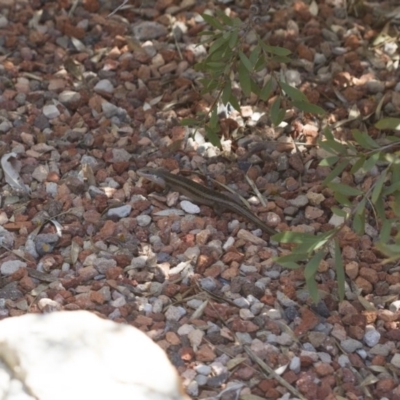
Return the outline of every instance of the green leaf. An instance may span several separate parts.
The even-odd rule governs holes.
[[[352,203],[347,197],[340,193],[336,192],[334,193],[334,197],[339,204],[343,206],[352,206]]]
[[[322,185],[327,185],[335,178],[339,176],[348,165],[350,161],[349,160],[345,160],[344,162],[337,164],[335,168],[329,173],[322,183],[324,184]]]
[[[284,110],[280,109],[280,105],[281,101],[280,97],[278,96],[273,103],[271,107],[270,115],[272,123],[275,125],[273,126],[278,126],[283,120],[285,114]],[[283,115],[282,113],[283,110]]]
[[[260,48],[259,46],[255,46],[251,52],[249,58],[251,65],[255,66],[259,58],[260,52]]]
[[[240,106],[236,97],[231,94],[229,101],[229,102],[234,108],[236,110],[239,112],[241,111]]]
[[[347,218],[348,216],[348,212],[345,211],[339,208],[334,206],[334,207],[331,208],[331,210],[334,214],[340,216],[338,217]]]
[[[206,125],[205,127],[206,135],[208,139],[214,146],[218,146],[219,147],[221,146],[220,139],[217,134],[217,130],[213,129]]]
[[[333,141],[335,140],[331,130],[327,127],[323,129],[323,134],[328,142],[329,140]]]
[[[180,122],[181,125],[184,126],[198,126],[199,122],[198,120],[190,118],[186,118],[188,119],[182,119]]]
[[[380,147],[368,134],[367,132],[362,132],[356,129],[352,131],[353,136],[356,142],[361,146],[366,149],[375,149]]]
[[[340,158],[337,156],[332,156],[321,160],[319,164],[321,166],[327,166],[331,167],[336,164],[339,160]]]
[[[263,87],[260,92],[259,97],[261,100],[266,101],[271,95],[273,88],[273,80],[274,79],[270,78]]]
[[[361,236],[364,234],[365,230],[365,210],[364,208],[363,212],[355,214],[353,220],[353,228],[356,233]]]
[[[386,243],[389,241],[391,233],[392,225],[392,221],[385,218],[386,219],[382,219],[382,223],[381,228],[379,233],[380,233],[379,237],[381,242]]]
[[[282,243],[303,243],[307,242],[307,241],[311,243],[315,241],[316,236],[312,234],[306,233],[294,232],[289,231],[285,232],[282,232],[274,236],[276,240]]]
[[[229,45],[230,49],[234,49],[237,46],[238,42],[238,35],[239,37],[238,31],[233,31],[229,39]]]
[[[250,96],[251,92],[251,87],[250,76],[247,69],[244,65],[243,63],[240,63],[238,68],[239,78],[240,85],[243,92],[246,97]]]
[[[301,91],[290,85],[286,83],[281,81],[280,84],[281,88],[283,89],[287,96],[288,96],[294,101],[304,102],[308,102],[308,100],[306,96]]]
[[[373,153],[370,158],[366,160],[363,166],[363,170],[366,172],[370,171],[377,163],[379,161],[380,157],[380,152],[375,152],[377,153]]]
[[[211,116],[210,118],[210,122],[209,124],[211,128],[216,128],[218,124],[218,118],[217,111],[217,107],[214,107],[212,110]]]
[[[386,218],[385,211],[385,205],[382,197],[379,197],[375,203],[374,205],[375,207],[376,212],[379,218],[382,220]]]
[[[371,201],[374,203],[376,202],[379,196],[381,196],[382,190],[382,188],[385,182],[387,173],[387,170],[384,170],[383,172],[377,180],[374,186],[371,197]]]
[[[229,26],[234,26],[235,24],[234,20],[226,15],[225,13],[218,9],[216,9],[216,15],[221,19],[223,23]],[[226,27],[223,28],[226,29]]]
[[[218,54],[222,54],[222,53],[223,47],[227,48],[229,47],[229,43],[227,39],[223,37],[221,37],[215,41],[210,47],[209,49],[209,53],[210,55],[217,51],[218,50],[220,50],[220,52],[218,52]]]
[[[395,180],[395,178],[393,175],[391,179],[394,183],[389,186],[384,188],[382,192],[382,195],[385,196],[392,194],[395,192],[400,190],[400,180]]]
[[[398,118],[383,118],[375,124],[375,127],[378,129],[385,129],[400,130],[400,119]]]
[[[338,288],[339,300],[342,301],[344,300],[345,292],[345,274],[342,256],[341,251],[338,240],[336,238],[335,240],[334,261],[335,266],[336,268],[336,272],[338,284]]]
[[[241,51],[239,51],[239,57],[242,63],[250,73],[251,71],[252,73],[254,66],[250,61],[246,55]]]
[[[346,196],[357,196],[362,194],[364,193],[360,190],[356,188],[343,184],[330,182],[327,186],[335,192],[338,193],[342,194]]]
[[[319,145],[324,149],[329,152],[334,154],[336,153],[341,155],[345,155],[347,154],[347,150],[348,148],[342,144],[334,140],[327,140],[323,141],[319,141]]]
[[[325,110],[322,108],[307,101],[293,101],[293,105],[299,109],[300,110],[304,112],[322,115],[325,114]]]
[[[281,266],[285,268],[294,270],[302,268],[302,266],[294,262],[289,262],[281,263],[278,258],[277,262],[281,265]]]
[[[284,266],[288,263],[291,263],[301,261],[308,258],[308,254],[294,253],[292,253],[281,257],[279,257],[275,260],[281,265]]]
[[[306,265],[304,271],[304,275],[306,280],[309,280],[310,278],[314,278],[318,270],[319,265],[325,255],[325,251],[318,251],[311,259]]]
[[[392,204],[392,209],[396,215],[396,216],[400,217],[400,193],[398,192],[396,192],[392,195],[394,196],[394,200]],[[381,200],[383,201],[382,198],[378,198]]]
[[[306,280],[306,285],[312,299],[314,303],[318,303],[319,299],[318,285],[317,284],[314,278],[310,278],[309,280]]]
[[[365,157],[362,155],[360,155],[357,160],[353,165],[350,171],[353,175],[354,174],[362,168],[365,162]]]
[[[251,91],[258,96],[259,96],[260,90],[259,86],[251,77],[250,79],[251,87]]]
[[[218,19],[208,14],[201,14],[202,17],[208,24],[216,29],[223,31],[225,28],[220,22]]]
[[[225,106],[228,103],[231,96],[231,81],[229,80],[227,80],[224,87],[222,94],[222,101]]]
[[[291,51],[285,48],[274,46],[267,45],[265,42],[261,41],[260,43],[262,47],[264,50],[265,51],[271,54],[274,54],[278,56],[283,56],[281,57],[287,56],[291,54]]]

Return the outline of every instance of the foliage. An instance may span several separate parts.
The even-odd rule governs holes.
[[[285,82],[283,79],[272,74],[268,76],[265,82],[260,82],[257,74],[271,62],[280,63],[287,63],[291,52],[287,49],[266,44],[261,38],[257,37],[257,44],[253,46],[249,54],[245,54],[244,50],[246,37],[254,23],[258,9],[251,6],[249,22],[243,22],[237,18],[231,18],[219,10],[215,11],[215,16],[203,14],[203,18],[213,30],[202,31],[203,44],[209,44],[208,54],[206,58],[195,66],[196,70],[204,72],[204,78],[199,82],[203,85],[201,94],[210,94],[214,96],[214,102],[211,106],[208,114],[202,118],[181,121],[183,125],[204,126],[208,138],[214,145],[220,145],[217,109],[220,101],[224,105],[230,105],[240,112],[240,105],[237,98],[232,89],[232,80],[236,77],[243,93],[247,98],[252,93],[256,94],[260,100],[266,101],[277,91],[279,92],[270,109],[270,115],[272,123],[277,126],[282,122],[285,116],[285,109],[281,107],[282,100],[285,96],[301,111],[317,113],[324,113],[323,109],[308,102],[307,97],[299,90]]]
[[[339,299],[344,300],[345,278],[343,262],[338,237],[344,226],[351,224],[354,231],[359,235],[364,235],[367,220],[373,217],[379,234],[379,242],[376,247],[389,257],[388,261],[400,258],[400,233],[391,244],[390,236],[393,225],[398,225],[400,213],[400,139],[396,136],[386,136],[383,143],[375,141],[365,132],[353,130],[353,142],[344,144],[336,140],[329,129],[325,129],[320,145],[330,156],[320,163],[333,169],[323,182],[331,190],[339,206],[332,208],[333,213],[342,218],[342,223],[334,229],[318,235],[292,232],[283,232],[273,237],[280,242],[293,244],[292,253],[276,258],[279,264],[290,269],[304,268],[304,274],[307,288],[313,300],[317,302],[319,297],[316,275],[323,259],[330,255],[335,265]],[[253,92],[263,102],[275,96],[270,108],[270,119],[274,126],[278,126],[285,118],[285,109],[281,104],[290,103],[302,112],[323,114],[324,110],[308,101],[307,97],[300,91],[286,82],[282,76],[272,72],[260,83],[258,73],[272,63],[288,63],[290,51],[280,47],[270,46],[257,36],[257,42],[250,50],[248,54],[244,51],[246,36],[255,22],[257,11],[251,8],[248,22],[243,22],[237,18],[231,18],[218,9],[214,15],[203,14],[203,18],[212,30],[202,31],[203,44],[209,44],[208,55],[204,60],[196,65],[196,69],[205,73],[202,82],[202,94],[214,95],[214,102],[211,106],[208,114],[201,118],[184,120],[183,125],[204,126],[208,138],[214,145],[220,145],[217,109],[218,104],[230,105],[240,112],[240,104],[233,90],[233,82],[237,80],[245,97],[249,97]],[[365,176],[378,171],[379,166],[380,174],[373,179],[370,187],[364,191],[340,181],[339,176],[347,169],[352,175]],[[377,122],[376,128],[400,130],[400,118],[386,118]],[[389,200],[390,210],[385,210],[385,200]]]
[[[330,252],[336,267],[336,274],[338,282],[339,298],[344,299],[345,277],[343,263],[338,238],[338,234],[345,225],[351,224],[354,231],[360,236],[365,234],[368,217],[373,217],[379,234],[379,241],[375,246],[389,258],[385,262],[391,262],[400,259],[400,233],[391,243],[391,231],[393,226],[399,227],[400,217],[400,138],[394,135],[385,137],[383,143],[379,143],[370,137],[367,132],[356,130],[352,132],[354,141],[344,144],[337,141],[329,129],[325,129],[324,134],[325,140],[320,142],[320,146],[332,155],[321,161],[320,165],[328,166],[334,168],[322,183],[331,189],[339,207],[332,207],[332,212],[343,219],[340,226],[317,236],[291,232],[281,233],[275,237],[283,243],[295,243],[296,245],[291,254],[277,258],[278,263],[287,268],[295,269],[304,267],[298,262],[305,261],[304,274],[306,281],[307,287],[313,300],[318,302],[319,296],[315,278],[320,261]],[[353,175],[357,175],[361,178],[369,174],[376,177],[369,188],[364,191],[340,182],[338,178],[344,170],[349,170]],[[385,118],[376,123],[376,128],[400,130],[400,119],[392,118]],[[385,203],[389,199],[390,209],[385,209]]]

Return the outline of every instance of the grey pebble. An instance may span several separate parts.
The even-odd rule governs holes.
[[[345,351],[348,353],[352,353],[356,351],[357,349],[361,349],[363,346],[361,342],[357,340],[350,338],[341,341],[340,344],[344,351]]]

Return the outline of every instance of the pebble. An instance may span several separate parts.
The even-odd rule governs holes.
[[[395,353],[390,362],[392,365],[399,369],[400,369],[400,353]]]
[[[179,336],[187,335],[196,328],[193,327],[193,325],[187,324],[183,324],[183,325],[179,327],[177,332]]]
[[[136,219],[139,226],[143,227],[148,226],[151,222],[151,217],[147,215],[138,215]]]
[[[248,345],[252,344],[253,339],[252,338],[250,334],[246,332],[236,332],[236,336],[239,343],[244,344],[248,344]]]
[[[343,354],[338,357],[338,361],[339,365],[343,368],[350,365],[351,363],[348,356]]]
[[[47,119],[53,119],[59,116],[60,114],[59,110],[58,109],[55,105],[45,105],[43,108],[43,113]]]
[[[69,90],[65,90],[59,94],[58,99],[61,103],[67,106],[72,104],[77,103],[81,100],[81,95],[77,92]]]
[[[248,308],[250,306],[250,302],[246,299],[242,297],[240,297],[233,300],[234,304],[243,309],[244,308]]]
[[[389,355],[390,351],[390,346],[386,343],[384,344],[377,344],[373,347],[370,350],[370,354],[376,355],[380,355],[385,357]]]
[[[292,206],[300,208],[306,206],[309,202],[309,201],[306,195],[300,195],[293,199],[289,199],[288,202]]]
[[[195,379],[197,383],[199,386],[203,386],[206,385],[208,379],[207,376],[200,374],[198,375],[197,375]]]
[[[186,310],[182,307],[169,306],[165,314],[166,319],[169,321],[179,321],[185,314],[186,316]]]
[[[94,91],[98,92],[113,93],[114,89],[114,87],[112,83],[107,79],[101,79],[94,87]]]
[[[296,356],[292,358],[289,365],[289,369],[295,373],[297,374],[300,372],[301,366],[301,362],[299,357]]]
[[[20,268],[26,268],[27,264],[26,263],[19,260],[9,260],[1,264],[0,270],[1,274],[8,276],[13,274],[14,273]]]
[[[164,36],[168,34],[168,30],[161,24],[157,22],[148,21],[144,21],[137,24],[133,26],[133,31],[136,39],[140,41],[150,40],[160,38],[158,37]]]
[[[107,216],[110,217],[124,218],[129,216],[132,210],[132,207],[129,205],[126,205],[118,207],[109,209],[107,212]]]
[[[293,343],[293,339],[292,336],[285,332],[282,333],[282,334],[276,337],[276,342],[281,345],[285,346],[289,346]]]
[[[189,396],[193,397],[197,397],[199,393],[199,382],[195,380],[192,380],[186,388],[186,391]],[[206,380],[207,382],[207,379]]]
[[[367,326],[366,331],[364,335],[363,340],[366,345],[370,347],[372,347],[378,344],[381,337],[381,334],[375,329],[371,326]]]
[[[197,205],[192,203],[192,202],[185,200],[184,200],[180,202],[181,209],[182,208],[186,213],[191,214],[198,214],[200,213],[200,209]]]
[[[340,344],[344,351],[345,351],[348,353],[352,353],[359,349],[363,347],[362,343],[360,341],[350,338],[349,339],[341,340]]]

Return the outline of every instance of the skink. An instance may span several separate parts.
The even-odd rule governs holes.
[[[210,189],[191,180],[179,175],[175,175],[163,169],[145,168],[137,171],[138,175],[145,178],[166,189],[170,189],[178,192],[188,197],[197,203],[213,207],[214,209],[222,208],[226,209],[242,216],[252,222],[258,227],[268,234],[273,235],[279,233],[267,225],[249,210],[227,195]]]

